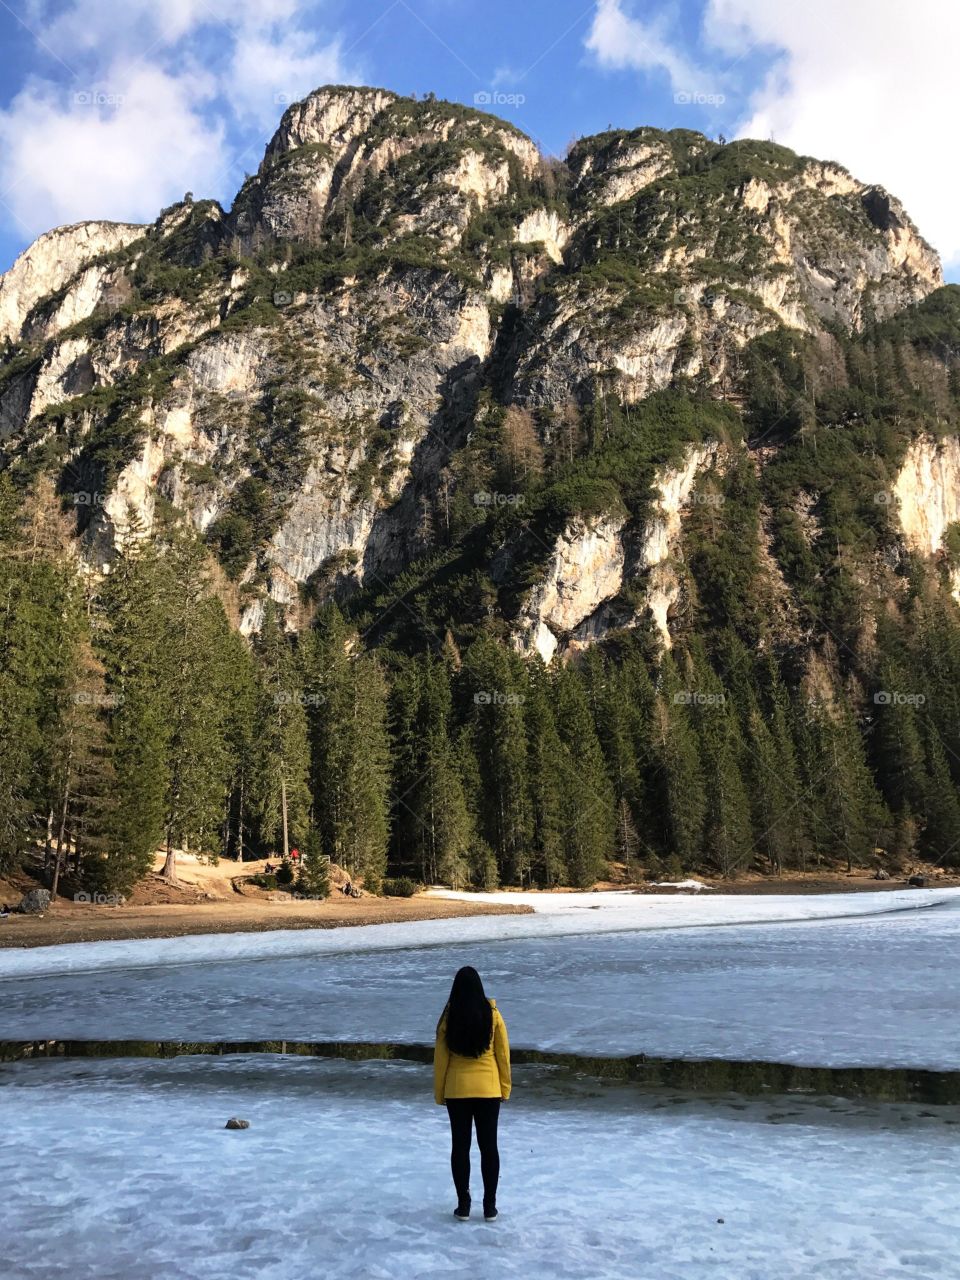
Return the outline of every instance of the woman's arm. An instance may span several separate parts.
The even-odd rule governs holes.
[[[505,1024],[500,1013],[496,1011],[494,1017],[494,1052],[499,1076],[501,1091],[501,1098],[505,1100],[509,1099],[512,1086],[509,1042]]]
[[[434,1062],[434,1089],[435,1101],[437,1105],[443,1105],[445,1100],[444,1095],[445,1081],[449,1059],[449,1051],[446,1043],[444,1018],[438,1027],[435,1045]]]

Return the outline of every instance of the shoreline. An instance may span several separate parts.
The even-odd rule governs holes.
[[[252,933],[365,927],[369,925],[488,915],[531,914],[531,907],[508,903],[468,902],[424,895],[406,899],[375,898],[290,904],[285,902],[251,901],[155,905],[105,906],[60,903],[43,917],[12,915],[0,924],[0,950],[24,950],[75,943],[173,938],[194,935]]]
[[[508,889],[472,894],[432,888],[408,898],[364,897],[355,901],[334,894],[322,901],[299,901],[268,896],[198,897],[191,901],[134,901],[121,905],[82,904],[62,899],[42,917],[12,914],[0,923],[0,950],[29,950],[75,943],[148,940],[192,936],[337,929],[482,916],[539,914],[538,902],[551,903],[562,911],[564,899],[574,900],[584,892],[567,889],[520,891]],[[608,894],[619,899],[695,899],[701,903],[733,898],[791,898],[800,900],[818,896],[857,898],[867,895],[912,891],[901,880],[875,881],[865,876],[835,874],[770,880],[756,879],[707,884],[699,892],[654,885],[601,885],[590,892],[598,898]],[[938,889],[960,888],[955,877],[942,877],[928,887]]]

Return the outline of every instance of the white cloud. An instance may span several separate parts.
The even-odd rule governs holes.
[[[956,50],[960,42],[960,6],[939,0],[914,0],[908,7],[896,0],[704,0],[702,43],[720,55],[710,59],[724,88],[728,110],[737,103],[729,85],[760,57],[768,63],[764,79],[744,93],[734,132],[739,136],[770,137],[799,151],[844,164],[859,180],[881,183],[902,200],[921,231],[949,262],[960,263],[960,170],[954,162],[957,111]],[[587,45],[606,69],[666,70],[675,88],[687,88],[687,55],[672,45],[655,19],[638,20],[626,13],[623,0],[599,0]]]
[[[673,90],[681,93],[708,92],[707,75],[671,44],[661,20],[644,21],[624,13],[619,0],[598,0],[593,22],[585,44],[603,68],[614,70],[658,71],[667,74]]]
[[[135,56],[169,47],[203,27],[219,27],[222,37],[235,36],[250,30],[265,30],[281,24],[296,24],[306,7],[302,0],[133,0],[74,0],[65,8],[51,0],[31,0],[27,14],[28,25],[40,36],[48,49],[69,62],[72,54],[87,50],[114,53],[122,50]],[[311,37],[301,30],[298,37],[309,47]]]
[[[151,221],[162,207],[191,189],[198,195],[233,195],[246,169],[255,169],[268,134],[289,102],[325,82],[351,80],[337,37],[303,29],[305,0],[94,0],[73,0],[65,7],[50,0],[31,0],[25,15],[55,80],[33,75],[0,115],[0,215],[9,217],[22,235],[33,237],[52,226],[92,218]]]
[[[192,187],[200,193],[224,163],[222,125],[205,123],[197,109],[213,88],[201,75],[173,77],[156,68],[141,66],[129,70],[109,68],[103,80],[66,93],[40,81],[30,82],[0,117],[0,144],[6,188],[1,197],[24,231],[32,236],[54,225],[91,218],[137,221],[152,220],[162,206]]]
[[[272,39],[268,33],[247,30],[237,39],[225,91],[238,117],[249,117],[266,126],[275,125],[286,104],[298,99],[320,84],[340,81],[345,76],[340,45],[336,40],[321,48],[305,49],[299,35],[288,35]]]

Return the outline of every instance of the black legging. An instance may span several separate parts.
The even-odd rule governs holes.
[[[497,1128],[501,1100],[496,1098],[447,1099],[446,1104],[450,1120],[452,1140],[451,1167],[458,1200],[463,1203],[469,1195],[470,1173],[470,1151],[473,1125],[475,1125],[478,1145],[480,1152],[485,1205],[495,1206],[500,1164],[497,1142]]]

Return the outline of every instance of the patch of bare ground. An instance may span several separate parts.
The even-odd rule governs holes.
[[[167,937],[212,933],[257,932],[284,929],[332,928],[478,915],[525,914],[530,908],[503,903],[455,901],[418,894],[411,898],[389,898],[365,894],[360,899],[347,898],[335,887],[348,878],[339,868],[332,869],[332,895],[323,901],[297,898],[281,890],[269,891],[249,883],[249,877],[263,872],[264,862],[203,862],[190,855],[178,857],[176,884],[158,875],[164,857],[157,855],[156,868],[135,887],[122,904],[75,901],[69,889],[43,917],[13,914],[0,922],[0,947],[28,947],[73,942]],[[26,890],[39,884],[37,866],[0,883],[0,901],[15,905]]]

